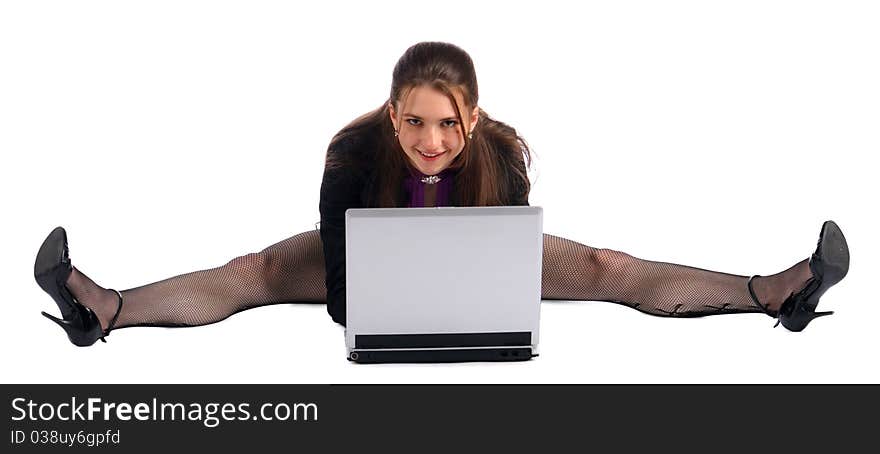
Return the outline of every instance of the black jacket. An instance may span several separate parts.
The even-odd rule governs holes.
[[[378,145],[377,135],[365,132],[347,138],[328,150],[328,155],[336,153],[335,157],[346,163],[338,167],[325,167],[320,192],[320,231],[325,261],[327,297],[327,310],[333,320],[345,326],[346,307],[345,278],[345,211],[350,208],[365,208],[374,207],[371,197],[376,180],[375,170],[376,152]],[[503,172],[505,191],[508,195],[507,205],[528,205],[528,191],[512,172]],[[498,156],[506,163],[501,167],[507,169],[517,165],[525,172],[524,163],[510,160],[508,156]],[[401,187],[400,200],[406,200],[405,188]],[[450,201],[450,205],[457,206],[454,194]]]

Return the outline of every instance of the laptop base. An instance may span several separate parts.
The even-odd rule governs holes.
[[[347,360],[364,364],[387,363],[421,363],[444,362],[465,362],[484,361],[488,362],[509,361],[526,361],[539,354],[532,354],[532,347],[522,347],[516,348],[503,347],[499,348],[457,349],[438,349],[384,350],[355,350],[350,353]]]

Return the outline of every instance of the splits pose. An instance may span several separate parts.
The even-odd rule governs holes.
[[[52,296],[61,311],[61,318],[42,312],[62,327],[76,346],[87,346],[105,338],[111,330],[135,326],[191,327],[218,322],[242,310],[271,304],[325,302],[333,321],[345,325],[345,288],[344,213],[347,208],[518,205],[527,205],[530,186],[525,167],[532,161],[529,147],[513,128],[492,118],[478,106],[477,82],[472,61],[465,51],[448,43],[426,42],[409,47],[394,67],[390,97],[382,106],[354,120],[333,137],[328,148],[320,197],[321,229],[300,233],[257,252],[240,256],[217,268],[197,271],[124,291],[101,287],[71,263],[65,229],[55,228],[40,246],[35,265],[35,277],[41,288]],[[821,226],[818,244],[811,256],[772,276],[740,276],[674,264],[640,259],[618,251],[595,248],[545,233],[543,244],[542,299],[607,301],[623,304],[651,315],[681,317],[753,312],[766,313],[791,331],[802,331],[813,318],[832,313],[815,311],[820,297],[847,274],[850,255],[841,229],[831,220]]]

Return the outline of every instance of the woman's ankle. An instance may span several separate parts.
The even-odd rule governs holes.
[[[812,273],[809,268],[809,259],[805,259],[786,270],[776,274],[768,276],[760,276],[754,279],[752,283],[752,287],[760,303],[765,306],[767,310],[770,314],[775,316],[778,312],[783,303],[792,293],[796,293],[804,287],[812,276]]]
[[[102,287],[98,285],[87,276],[74,267],[66,282],[66,285],[77,301],[93,310],[97,316],[101,324],[102,329],[105,330],[116,313],[118,305],[118,295],[113,291]]]

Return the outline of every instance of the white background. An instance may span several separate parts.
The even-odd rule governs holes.
[[[875,154],[880,153],[879,14],[873,2],[817,1],[533,2],[333,2],[173,1],[3,2],[0,11],[0,142],[2,149],[2,382],[249,383],[599,382],[604,383],[879,382],[876,357],[880,303],[877,299],[878,216]],[[545,232],[642,257],[744,275],[776,273],[813,252],[822,221],[834,218],[847,235],[852,255],[850,275],[824,296],[819,308],[838,312],[791,334],[764,314],[746,314],[687,319],[652,317],[620,305],[598,302],[549,302],[542,305],[541,356],[526,363],[359,366],[344,360],[343,328],[331,322],[323,305],[278,305],[245,311],[217,324],[190,329],[124,328],[91,348],[73,347],[61,330],[38,313],[58,309],[33,280],[33,259],[42,240],[58,224],[67,228],[73,263],[104,287],[127,289],[191,271],[215,267],[315,226],[325,147],[336,130],[387,99],[393,65],[408,46],[423,40],[451,41],[469,51],[478,71],[481,107],[523,134],[537,153],[530,203],[545,207]]]

